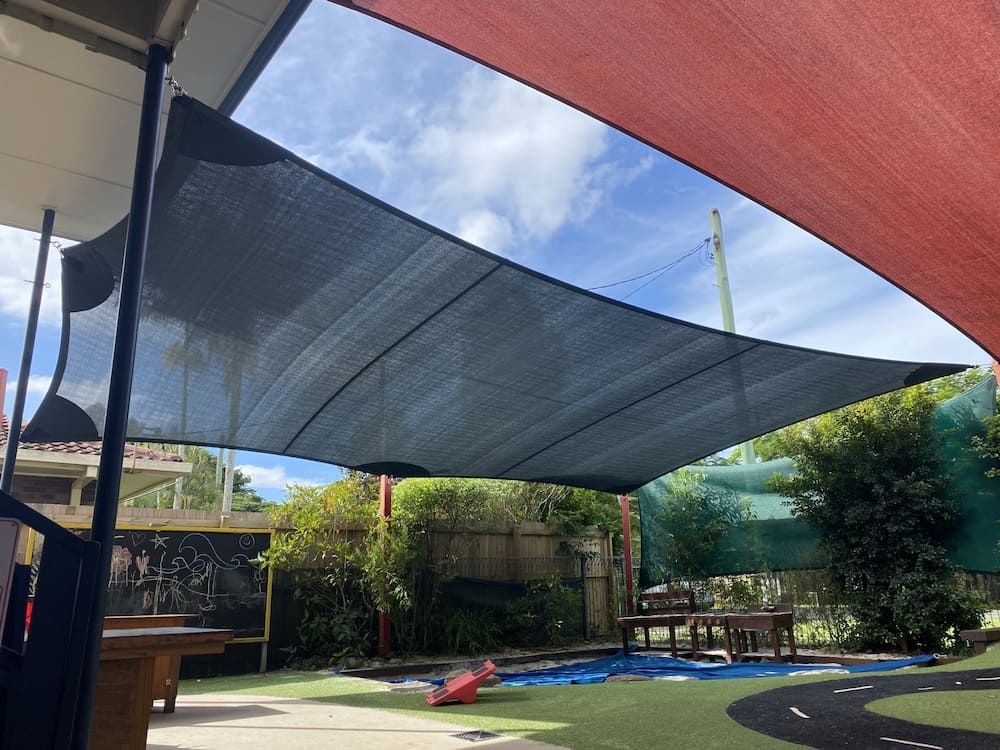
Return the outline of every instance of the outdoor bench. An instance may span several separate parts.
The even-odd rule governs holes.
[[[996,641],[1000,641],[1000,628],[980,628],[960,631],[961,638],[972,643],[975,653],[980,654],[985,653],[988,643]]]

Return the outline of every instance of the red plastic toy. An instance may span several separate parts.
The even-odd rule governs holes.
[[[490,660],[486,660],[482,665],[471,671],[465,673],[452,680],[441,687],[426,695],[427,703],[431,706],[436,706],[448,702],[458,701],[465,704],[470,704],[476,700],[478,687],[491,675],[495,672],[496,667]]]

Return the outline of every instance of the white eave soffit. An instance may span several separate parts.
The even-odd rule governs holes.
[[[172,49],[184,36],[186,25],[197,8],[196,0],[0,0],[0,15],[6,15],[84,44],[92,51],[119,59],[144,68],[146,52],[151,43],[159,43]]]

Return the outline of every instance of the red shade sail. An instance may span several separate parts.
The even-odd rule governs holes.
[[[561,99],[725,183],[804,228],[863,263],[938,312],[996,356],[1000,351],[1000,317],[996,316],[1000,272],[1000,6],[993,0],[942,0],[915,3],[908,0],[549,0],[421,0],[338,0],[344,4],[427,37]]]

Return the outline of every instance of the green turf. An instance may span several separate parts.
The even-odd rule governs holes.
[[[950,692],[909,694],[875,701],[867,705],[867,709],[876,713],[908,721],[935,726],[1000,733],[1000,690],[977,690],[969,693]]]
[[[204,680],[198,683],[182,682],[181,693],[228,692],[314,699],[352,706],[390,710],[536,740],[579,750],[615,748],[627,750],[671,745],[717,747],[732,743],[746,749],[797,747],[747,730],[727,717],[725,707],[734,700],[766,688],[786,684],[791,680],[735,680],[674,683],[655,681],[574,686],[516,687],[482,690],[476,704],[428,708],[423,694],[394,694],[369,681],[298,673],[277,673],[266,678],[245,677]]]
[[[978,669],[996,668],[1000,668],[1000,644],[993,644],[986,653],[951,663],[933,667],[925,668],[929,671],[937,672],[942,671],[962,671]]]
[[[732,721],[724,711],[730,703],[750,694],[777,687],[827,679],[831,676],[675,682],[659,681],[539,687],[510,687],[480,691],[480,699],[474,704],[428,708],[423,695],[389,693],[376,682],[311,673],[278,672],[262,677],[257,675],[181,682],[181,694],[226,692],[312,699],[346,705],[391,710],[550,743],[578,750],[636,750],[662,746],[694,747],[789,748],[797,746],[757,734]],[[984,655],[934,670],[961,670],[1000,666],[1000,646]],[[962,695],[982,713],[987,710],[986,700],[977,700],[977,692]],[[969,728],[994,731],[981,724]]]
[[[928,725],[996,733],[1000,735],[1000,690],[978,690],[965,692],[919,693],[879,700],[868,704],[866,708],[877,713]],[[927,668],[927,672],[947,672],[994,668],[1000,669],[1000,645],[995,645],[984,654],[950,664]]]

